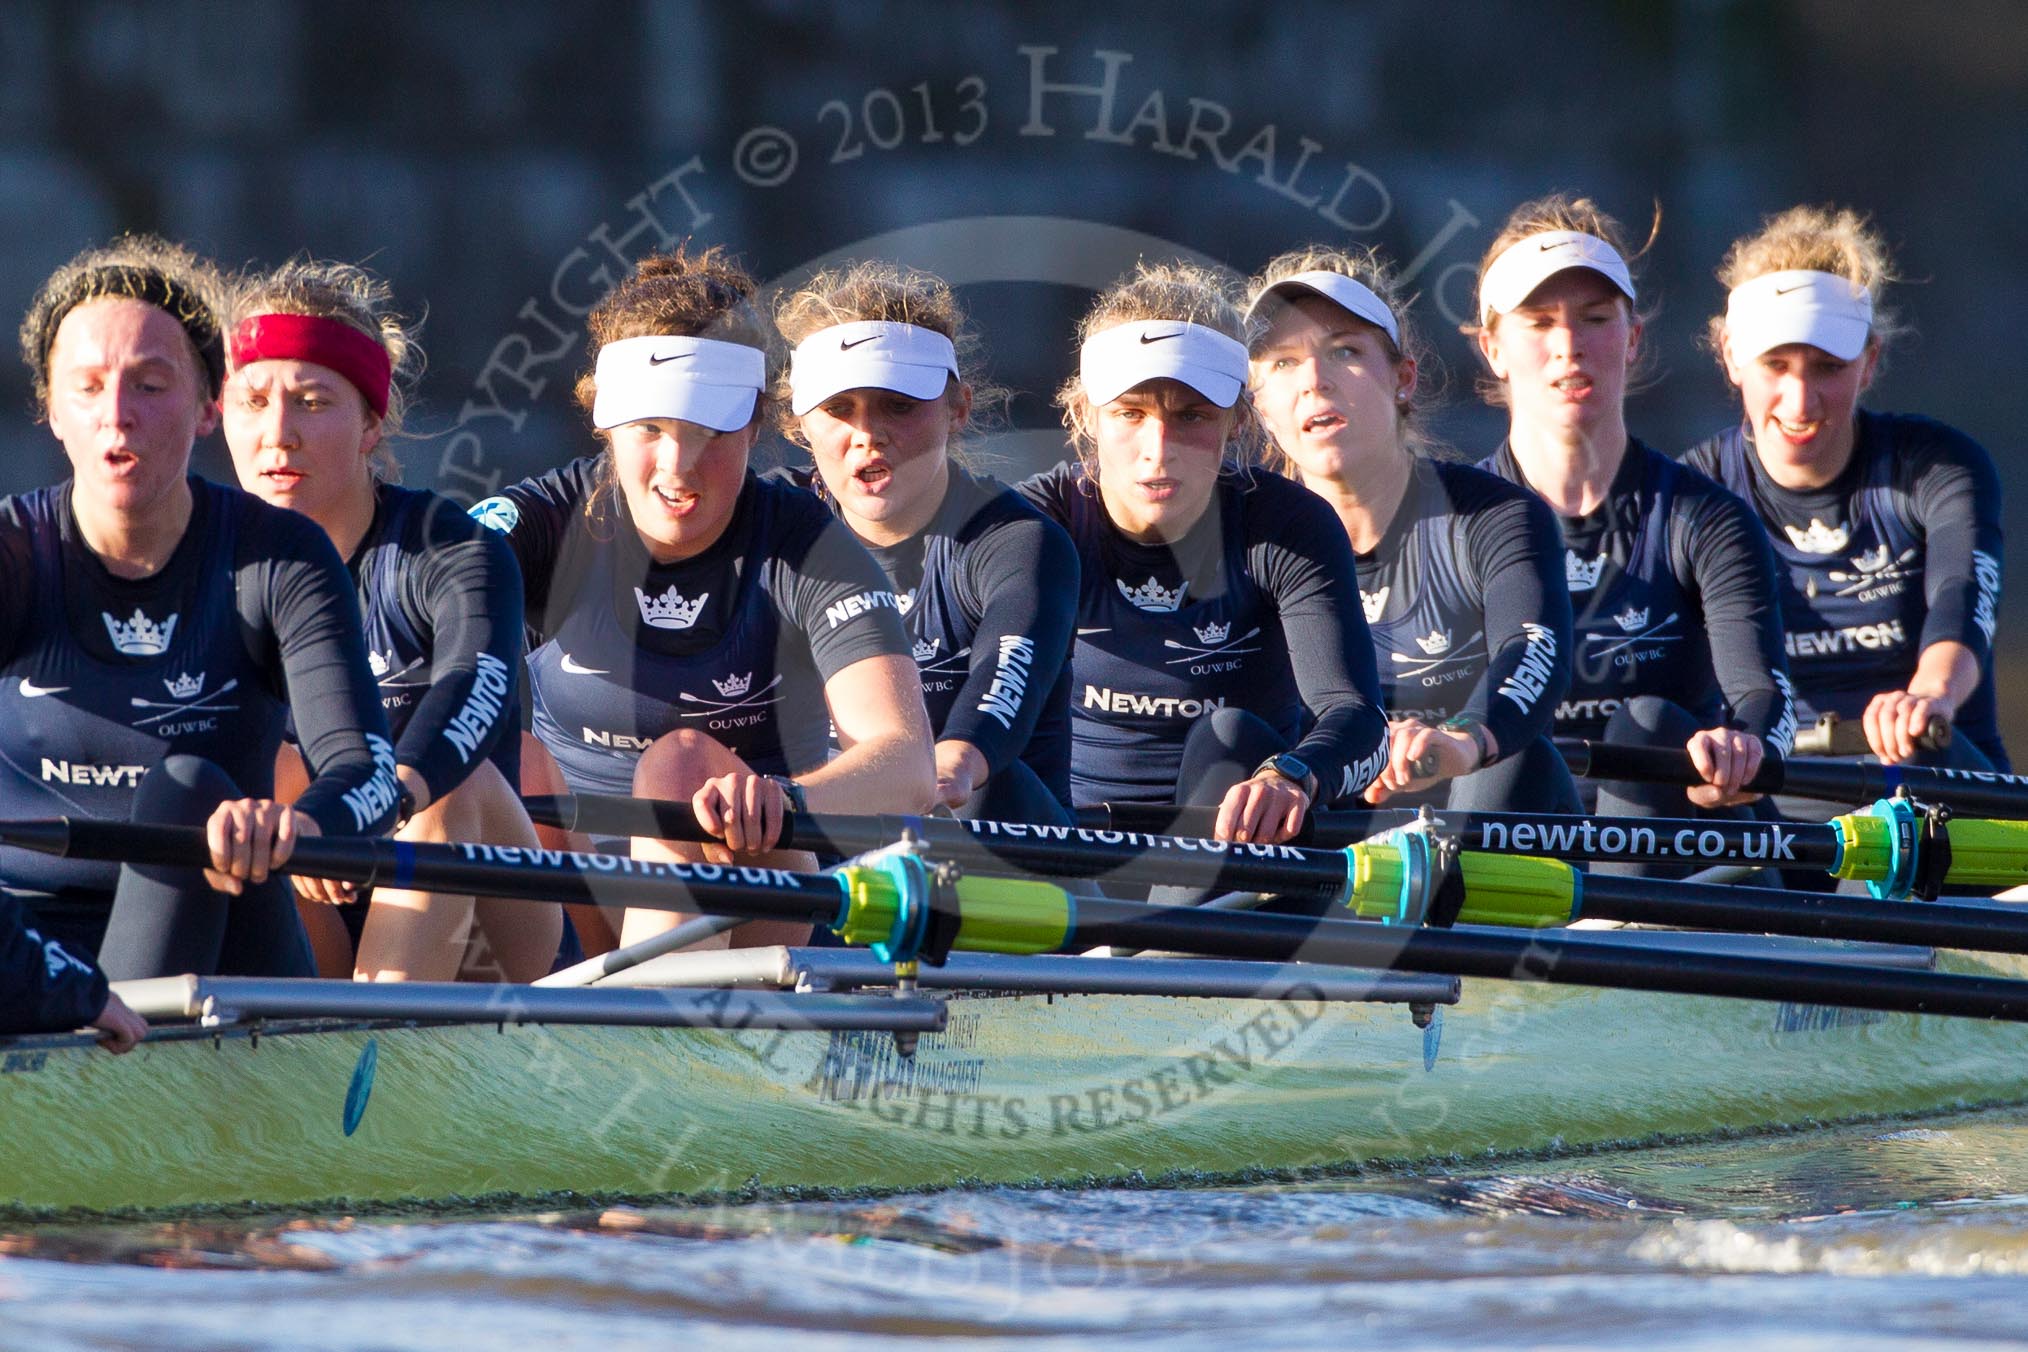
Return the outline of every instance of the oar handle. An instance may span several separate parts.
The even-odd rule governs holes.
[[[1797,756],[1837,756],[1869,754],[1871,750],[1862,721],[1841,717],[1834,713],[1825,713],[1809,726],[1798,731],[1793,744],[1793,754]],[[1931,716],[1915,740],[1920,749],[1935,751],[1947,749],[1953,740],[1952,723],[1940,716]]]

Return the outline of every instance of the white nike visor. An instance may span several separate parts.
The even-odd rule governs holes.
[[[1499,253],[1480,282],[1480,317],[1483,324],[1520,306],[1535,289],[1554,275],[1573,268],[1585,268],[1606,277],[1632,304],[1637,296],[1626,261],[1609,243],[1589,234],[1572,231],[1548,231],[1526,237]]]
[[[1762,275],[1740,285],[1729,292],[1725,321],[1728,344],[1736,360],[1752,359],[1776,347],[1799,343],[1811,345],[1839,359],[1851,361],[1864,350],[1872,329],[1873,306],[1868,290],[1839,275],[1811,270],[1786,270]]]
[[[1398,348],[1400,341],[1399,327],[1395,316],[1383,300],[1366,285],[1349,276],[1331,270],[1312,270],[1291,275],[1263,288],[1254,298],[1248,310],[1249,318],[1254,317],[1269,294],[1277,294],[1288,300],[1295,293],[1307,292],[1328,299],[1357,318],[1372,324],[1383,330]]]
[[[1080,377],[1088,400],[1095,406],[1110,403],[1134,387],[1156,378],[1180,381],[1222,409],[1234,406],[1246,382],[1248,354],[1245,345],[1212,328],[1178,320],[1135,320],[1104,330],[1087,338],[1080,352]]]
[[[931,329],[897,322],[868,320],[830,326],[806,337],[792,352],[790,367],[791,410],[800,417],[841,392],[863,388],[890,390],[923,401],[941,396],[958,373],[954,345],[948,337]]]
[[[766,359],[763,351],[747,345],[689,336],[649,336],[617,340],[600,347],[595,366],[594,427],[604,430],[644,419],[673,418],[727,433],[749,425],[766,378]]]

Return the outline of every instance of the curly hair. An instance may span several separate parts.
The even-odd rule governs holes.
[[[1249,347],[1257,325],[1247,319],[1240,303],[1240,280],[1236,274],[1185,261],[1153,263],[1141,259],[1130,274],[1103,291],[1078,326],[1075,339],[1080,347],[1092,336],[1126,323],[1144,320],[1166,320],[1201,325]],[[1090,430],[1092,408],[1079,372],[1074,372],[1057,390],[1055,400],[1088,479],[1096,483],[1095,444]],[[1227,440],[1228,457],[1245,469],[1258,461],[1268,439],[1249,398],[1243,389],[1233,408],[1236,422]]]
[[[184,331],[195,366],[202,375],[211,400],[218,398],[224,377],[225,353],[221,321],[226,287],[218,269],[185,246],[152,235],[130,234],[82,252],[54,271],[37,292],[21,324],[18,335],[21,355],[31,374],[37,420],[48,417],[50,353],[63,319],[78,307],[102,300],[134,300],[155,306],[174,318]]]
[[[1765,218],[1759,230],[1732,242],[1715,274],[1727,292],[1760,276],[1779,271],[1804,270],[1833,274],[1865,289],[1873,304],[1870,344],[1882,351],[1907,331],[1898,314],[1881,306],[1881,296],[1887,286],[1899,280],[1885,241],[1866,216],[1847,207],[1797,205]],[[1708,320],[1707,341],[1716,353],[1726,330],[1723,311]]]

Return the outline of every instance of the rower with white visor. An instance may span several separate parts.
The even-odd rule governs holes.
[[[776,325],[794,346],[786,381],[783,432],[811,453],[813,469],[788,472],[793,481],[818,493],[882,566],[902,609],[935,739],[938,802],[964,817],[1068,825],[1070,818],[1069,650],[1076,605],[1077,557],[1065,532],[1009,488],[961,463],[962,437],[986,406],[1005,400],[979,370],[978,341],[949,284],[931,274],[876,260],[821,273],[778,303]]]
[[[896,594],[876,563],[819,500],[792,485],[752,474],[748,457],[769,415],[766,321],[754,309],[754,280],[718,249],[649,256],[592,311],[588,321],[597,366],[575,390],[606,448],[481,502],[472,512],[507,535],[521,562],[531,634],[529,668],[536,747],[523,758],[526,792],[606,792],[687,801],[717,843],[702,846],[635,839],[635,858],[815,866],[808,853],[772,850],[790,811],[920,812],[932,801],[930,736]],[[631,945],[680,923],[678,912],[629,910],[618,940]],[[742,943],[803,942],[809,927],[759,923],[740,930]],[[613,936],[580,908],[571,912],[588,954],[602,952]]]
[[[1539,494],[1559,517],[1574,618],[1571,686],[1555,717],[1559,734],[1686,749],[1705,782],[1689,790],[1611,782],[1597,789],[1597,811],[1617,815],[1682,816],[1688,810],[1727,809],[1749,800],[1743,789],[1767,754],[1786,755],[1795,731],[1768,545],[1746,505],[1701,474],[1685,469],[1628,433],[1624,403],[1638,372],[1644,324],[1618,223],[1587,199],[1553,195],[1514,210],[1481,264],[1477,341],[1489,375],[1480,392],[1509,412],[1509,436],[1482,466]]]
[[[1693,448],[1686,460],[1742,496],[1759,515],[1781,566],[1779,595],[1800,716],[1807,721],[1826,714],[1861,726],[1871,753],[1883,762],[2004,770],[2010,764],[1999,734],[1992,664],[2002,567],[2001,488],[1993,461],[1981,445],[1952,427],[1925,417],[1874,412],[1858,406],[1902,325],[1878,300],[1894,274],[1879,232],[1851,209],[1795,207],[1768,219],[1759,230],[1733,242],[1717,275],[1729,290],[1725,313],[1710,320],[1711,344],[1742,401],[1743,415],[1733,427]],[[1925,733],[1940,719],[1956,730],[1946,747],[1925,746]]]
[[[1296,834],[1314,807],[1359,793],[1387,764],[1387,735],[1370,636],[1361,614],[1351,545],[1328,507],[1310,491],[1249,463],[1260,435],[1246,391],[1248,326],[1226,281],[1200,267],[1145,264],[1101,295],[1081,326],[1079,370],[1058,392],[1077,458],[1024,482],[1021,490],[1067,529],[1080,554],[1081,578],[1072,674],[1072,791],[1079,806],[1107,802],[1211,804],[1219,838],[1273,844]]]

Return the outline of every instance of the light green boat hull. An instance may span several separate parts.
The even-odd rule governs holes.
[[[953,999],[947,1032],[924,1036],[913,1065],[897,1060],[890,1034],[721,1032],[594,1027],[290,1025],[154,1041],[118,1059],[70,1039],[14,1042],[0,1049],[0,1206],[15,1211],[165,1209],[220,1205],[359,1207],[572,1193],[707,1195],[762,1189],[891,1189],[1282,1170],[1586,1147],[2028,1099],[2028,1028],[1969,1020],[1476,981],[1424,1031],[1401,1005],[1102,996],[978,996]],[[1953,970],[2022,976],[2019,963],[1951,959]]]

